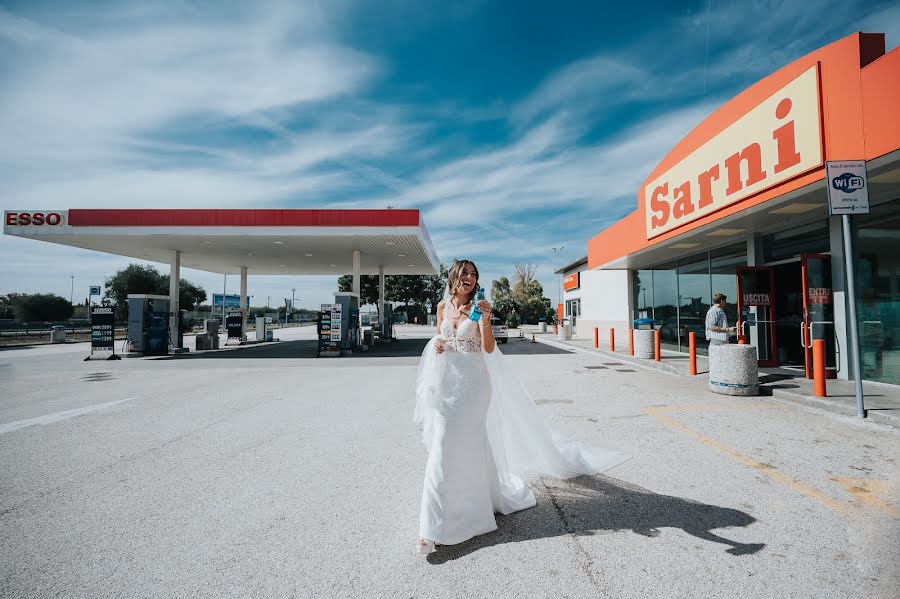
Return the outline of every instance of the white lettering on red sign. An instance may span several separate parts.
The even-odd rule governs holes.
[[[770,306],[770,298],[769,294],[763,293],[744,293],[742,296],[742,304],[745,306]]]
[[[648,240],[766,189],[823,163],[819,110],[818,68],[813,66],[686,157],[655,180],[648,182],[642,190]]]
[[[808,293],[810,304],[830,304],[832,291],[831,288],[809,288]]]
[[[44,212],[6,212],[5,217],[5,224],[9,226],[43,226],[47,225],[52,226],[63,224],[63,218],[61,214],[56,212],[42,213]]]

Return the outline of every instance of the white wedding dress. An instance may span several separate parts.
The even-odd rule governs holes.
[[[629,459],[624,454],[587,447],[558,437],[549,428],[521,383],[503,364],[499,348],[489,354],[483,351],[478,322],[465,319],[455,328],[449,315],[450,301],[445,295],[443,319],[439,335],[428,343],[420,361],[417,383],[417,400],[415,420],[423,425],[423,439],[429,454],[426,467],[421,505],[419,536],[442,545],[456,544],[496,529],[495,513],[508,514],[534,506],[537,500],[526,483],[544,474],[565,478],[604,471]],[[434,346],[438,338],[444,338],[446,351],[438,355]]]

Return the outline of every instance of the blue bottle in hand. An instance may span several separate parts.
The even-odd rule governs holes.
[[[482,300],[484,300],[484,288],[480,288],[476,293],[472,308],[470,312],[469,319],[473,321],[479,321],[481,317],[481,313],[477,306],[477,303]]]

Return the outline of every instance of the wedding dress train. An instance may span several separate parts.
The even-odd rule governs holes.
[[[446,312],[450,301],[445,297],[445,309],[440,334],[430,341],[423,352],[418,371],[415,420],[423,425],[423,439],[429,453],[424,480],[420,516],[420,537],[444,545],[456,544],[496,529],[495,513],[508,514],[534,506],[537,500],[527,483],[544,474],[565,478],[604,471],[629,459],[621,453],[588,447],[557,437],[550,429],[521,383],[503,364],[499,348],[490,353],[483,352],[478,322],[466,319],[455,329]],[[444,339],[446,351],[438,355],[434,346],[438,338]]]

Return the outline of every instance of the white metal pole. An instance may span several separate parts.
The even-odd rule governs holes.
[[[352,291],[359,296],[360,292],[360,283],[361,261],[361,252],[358,250],[353,250],[352,255]],[[360,300],[360,306],[362,303]]]
[[[70,275],[71,281],[70,302],[70,304],[73,304],[74,294],[74,275],[72,275],[71,277]]]
[[[225,297],[227,286],[227,272],[224,276],[223,284],[222,305],[222,326],[224,330],[226,323],[225,301]]]
[[[384,301],[385,299],[385,282],[384,265],[379,266],[379,284],[378,303],[379,325],[379,336],[384,336],[385,326]]]
[[[170,312],[169,333],[173,347],[177,349],[181,348],[179,341],[180,294],[180,251],[174,251],[171,258],[170,270],[169,304]]]
[[[242,340],[248,338],[247,333],[247,318],[249,307],[247,300],[248,274],[248,267],[241,267],[240,272],[240,298],[239,305],[242,315]]]
[[[857,417],[866,418],[862,382],[862,376],[856,300],[855,269],[855,260],[850,215],[845,214],[841,216],[842,220],[845,264],[846,264],[847,286],[846,292],[849,306],[850,354],[854,373],[857,410]]]
[[[291,308],[290,306],[291,312],[291,317],[294,310],[295,294],[295,288],[292,288],[292,293]]]

